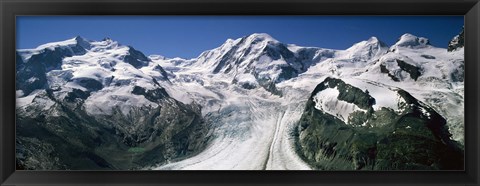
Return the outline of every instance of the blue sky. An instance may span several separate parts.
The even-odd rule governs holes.
[[[429,38],[433,46],[445,48],[452,37],[458,34],[464,23],[463,16],[18,16],[17,21],[17,49],[33,48],[45,43],[69,39],[78,35],[91,40],[101,40],[105,37],[109,37],[125,45],[130,45],[143,52],[147,55],[156,54],[171,57],[193,58],[199,55],[203,51],[218,47],[229,38],[235,39],[254,33],[267,33],[281,42],[295,44],[302,46],[312,46],[335,49],[345,49],[358,42],[375,36],[389,45],[393,45],[402,34],[407,33]]]

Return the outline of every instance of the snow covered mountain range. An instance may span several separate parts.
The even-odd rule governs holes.
[[[464,53],[460,35],[454,38],[448,49],[431,46],[428,39],[404,33],[393,46],[388,46],[374,36],[345,50],[339,50],[283,44],[267,34],[257,33],[237,39],[229,39],[220,47],[204,52],[194,59],[168,58],[158,55],[146,56],[140,51],[107,38],[101,41],[91,41],[79,36],[65,41],[50,43],[31,49],[17,49],[17,168],[28,169],[263,169],[425,169],[461,169],[464,165],[447,165],[448,158],[438,155],[445,152],[463,163],[464,97]],[[425,148],[425,156],[433,157],[427,160],[410,157],[409,166],[395,166],[397,162],[387,158],[390,152],[382,149],[399,148],[397,143],[382,143],[396,139],[412,142],[400,150],[402,156],[412,156],[410,148]],[[404,133],[394,138],[389,133]],[[357,136],[365,136],[359,141]]]

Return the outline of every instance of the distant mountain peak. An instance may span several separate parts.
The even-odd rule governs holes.
[[[381,41],[376,37],[371,37],[367,40],[365,40],[357,43],[353,45],[349,48],[345,50],[345,55],[344,57],[352,60],[353,61],[367,61],[371,59],[379,56],[383,54],[388,50],[388,46],[383,42]]]
[[[366,41],[374,41],[372,42],[377,41],[378,41],[378,38],[374,36],[371,37],[367,39],[369,40]]]
[[[371,37],[366,41],[371,42],[379,42],[380,41],[377,37],[373,36]]]
[[[116,41],[109,37],[106,37],[102,39],[101,42],[102,42],[106,45],[122,45],[117,41]]]
[[[90,41],[89,41],[86,39],[80,36],[77,36],[73,39],[76,41],[77,45],[78,45],[85,48],[85,49],[89,49],[91,46]]]
[[[409,33],[406,33],[402,35],[394,45],[394,46],[407,47],[423,47],[431,44],[428,38],[423,37],[419,37]]]
[[[254,44],[260,42],[275,42],[275,43],[279,42],[279,41],[273,38],[273,37],[266,33],[254,33],[246,37],[247,42]]]
[[[358,51],[358,48],[363,48],[367,47],[372,48],[372,47],[376,48],[387,47],[387,46],[384,42],[380,41],[377,37],[373,36],[366,40],[362,41],[355,44],[351,47],[347,49],[347,51],[357,49]]]
[[[464,47],[464,27],[462,27],[461,32],[459,34],[452,38],[448,45],[448,49],[447,49],[449,52],[454,51],[456,50]]]
[[[53,49],[57,47],[71,47],[76,45],[79,43],[84,43],[84,44],[89,42],[86,42],[85,40],[85,43],[84,42],[84,39],[79,36],[76,36],[76,37],[66,40],[54,42],[50,42],[50,43],[43,44],[35,48],[35,50]]]
[[[272,36],[266,33],[254,33],[252,34],[251,34],[247,37],[251,38],[255,38],[270,39],[274,39]]]
[[[75,37],[73,38],[77,41],[79,41],[86,40],[84,38],[79,35],[78,35]]]

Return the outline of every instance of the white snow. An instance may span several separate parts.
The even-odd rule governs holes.
[[[35,107],[37,109],[29,109],[31,113],[35,110],[41,110],[45,111],[50,109],[54,104],[55,106],[55,102],[50,99],[46,96],[46,91],[44,90],[37,90],[24,97],[17,97],[16,102],[16,107],[19,108],[31,107]]]
[[[24,94],[25,93],[21,90],[16,90],[16,97],[18,98],[23,96]]]
[[[304,101],[286,105],[281,105],[281,100],[276,97],[269,97],[265,98],[259,97],[262,90],[249,95],[239,93],[231,92],[226,101],[225,106],[210,113],[218,116],[218,122],[213,123],[216,127],[214,133],[214,139],[206,149],[196,156],[177,162],[168,163],[157,167],[149,167],[146,169],[163,170],[257,170],[261,169],[296,170],[307,170],[311,168],[295,154],[292,138],[289,134],[289,132],[299,118],[304,106]]]
[[[33,101],[36,96],[36,94],[35,93],[31,93],[30,95],[23,97],[17,97],[16,102],[16,107],[23,107],[33,102]]]
[[[121,111],[123,115],[127,116],[131,110],[131,108],[149,107],[154,108],[158,107],[158,104],[148,101],[144,96],[131,94],[133,87],[125,86],[126,87],[114,88],[110,87],[106,88],[94,93],[85,101],[84,106],[88,114],[95,115],[108,115],[112,114],[113,109],[117,108]]]
[[[386,53],[388,49],[382,42],[375,37],[372,37],[368,39],[368,40],[357,43],[352,46],[344,51],[340,51],[336,56],[337,61],[338,60],[348,60],[354,62],[366,62],[370,60],[374,60],[379,58],[378,57]]]
[[[358,79],[354,79],[344,78],[342,80],[349,84],[358,88],[365,92],[368,91],[369,95],[375,99],[375,103],[373,106],[374,110],[379,110],[383,107],[392,109],[395,111],[400,112],[399,104],[401,104],[405,102],[401,96],[396,92],[396,88],[392,87],[379,83],[366,80]]]
[[[341,100],[338,99],[339,92],[336,86],[333,88],[328,88],[324,90],[317,93],[313,98],[314,102],[316,103],[315,108],[319,110],[323,111],[333,116],[334,116],[348,124],[348,119],[350,115],[354,112],[359,111],[366,113],[366,110],[361,109],[357,106],[354,104]]]
[[[71,79],[86,78],[97,80],[105,87],[101,90],[92,92],[83,105],[88,114],[111,114],[114,109],[118,109],[127,116],[133,107],[157,107],[158,103],[153,103],[141,96],[132,94],[133,87],[138,86],[150,89],[158,87],[153,82],[154,77],[173,99],[189,104],[193,102],[202,105],[202,115],[213,120],[212,141],[205,150],[194,156],[184,160],[146,167],[146,169],[165,170],[234,170],[257,169],[282,170],[305,170],[312,169],[296,154],[291,133],[301,116],[307,100],[316,85],[329,76],[342,79],[347,83],[366,91],[376,100],[374,111],[385,107],[400,112],[403,101],[395,91],[399,88],[406,90],[416,98],[430,106],[447,119],[447,123],[453,132],[453,139],[463,141],[463,116],[457,113],[463,113],[464,82],[451,83],[450,72],[460,64],[463,57],[463,49],[449,53],[444,49],[428,45],[428,39],[406,34],[392,47],[395,51],[384,54],[389,47],[381,45],[379,39],[374,37],[360,42],[345,50],[337,50],[291,45],[285,45],[297,58],[302,50],[308,50],[307,54],[314,58],[300,62],[310,67],[297,77],[279,82],[275,86],[283,92],[283,97],[275,96],[260,86],[255,76],[276,80],[281,72],[280,68],[289,65],[299,70],[300,65],[281,57],[275,61],[264,52],[265,47],[280,43],[268,34],[255,34],[238,39],[229,39],[220,47],[203,52],[199,57],[194,59],[168,58],[158,55],[148,56],[152,61],[145,67],[138,69],[122,61],[129,48],[109,39],[102,41],[90,41],[91,48],[83,55],[64,58],[61,69],[50,71],[48,81],[50,85],[60,87],[59,96],[74,89],[87,90]],[[315,107],[348,123],[348,116],[355,111],[367,112],[354,104],[336,99],[339,93],[337,88],[329,88],[315,95]],[[17,107],[27,107],[39,103],[50,109],[53,102],[49,102],[42,98],[36,98],[37,92],[25,95],[17,90]],[[46,48],[72,45],[77,41],[73,39],[40,46],[36,49],[18,50],[24,60]],[[396,64],[395,59],[400,59],[409,64],[422,67],[422,75],[416,82]],[[380,64],[384,64],[393,75],[405,77],[401,82],[395,82],[385,74],[380,72]],[[224,56],[236,60],[230,64],[226,64],[218,73],[212,73]],[[169,81],[162,81],[163,75],[154,68],[159,65],[169,73]],[[245,89],[240,86],[247,83],[257,87],[253,89]],[[235,49],[233,55],[228,52]],[[228,73],[228,65],[232,68]],[[238,82],[232,85],[234,79]]]
[[[425,108],[421,107],[420,108],[420,112],[421,110],[422,114],[428,117],[429,120],[431,116],[430,114]]]
[[[252,85],[258,87],[259,85],[255,77],[253,76],[255,75],[249,74],[240,74],[235,77],[238,82],[238,84],[243,85],[243,84],[247,84]]]
[[[73,46],[77,44],[76,38],[73,38],[63,41],[54,42],[41,45],[34,49],[21,49],[17,50],[24,61],[30,59],[30,57],[36,54],[38,54],[44,50],[48,49],[49,50],[54,50],[56,47],[67,48],[71,46]]]
[[[422,37],[418,37],[414,35],[407,33],[403,35],[399,38],[399,40],[392,46],[397,47],[403,47],[414,48],[427,47],[429,43],[429,40],[426,38]]]
[[[53,50],[54,50],[55,47],[59,47],[75,45],[77,44],[77,42],[75,38],[71,38],[71,39],[63,41],[54,42],[41,45],[36,48],[36,50],[42,50],[47,48]]]

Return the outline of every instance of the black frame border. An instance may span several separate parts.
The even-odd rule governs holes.
[[[89,0],[0,0],[0,166],[0,185],[143,185],[354,185],[457,185],[470,186],[479,185],[479,165],[480,148],[478,144],[480,140],[479,111],[480,100],[479,91],[480,81],[479,77],[480,41],[480,5],[479,0],[350,0],[234,0],[227,1],[217,0],[204,0],[200,1],[190,0],[105,0],[101,1]],[[465,171],[273,171],[15,171],[15,48],[15,17],[21,15],[465,15],[465,53],[466,67],[465,94],[467,101],[465,105],[465,150],[466,160]]]

